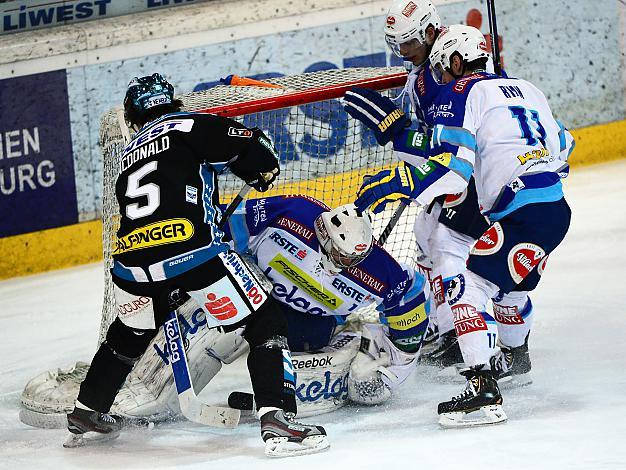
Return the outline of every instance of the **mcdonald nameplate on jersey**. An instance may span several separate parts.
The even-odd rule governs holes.
[[[343,300],[326,290],[317,282],[297,267],[291,263],[282,255],[278,254],[267,264],[274,269],[317,301],[333,310],[334,310],[343,304]]]
[[[187,219],[169,219],[162,221],[156,222],[139,228],[124,236],[116,240],[113,254],[115,255],[140,249],[150,248],[166,244],[185,241],[191,238],[194,233],[194,225]]]

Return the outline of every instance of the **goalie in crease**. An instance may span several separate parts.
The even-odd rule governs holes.
[[[109,327],[105,341],[101,344],[81,385],[74,409],[67,417],[69,431],[75,437],[67,441],[68,446],[81,445],[84,437],[96,439],[115,437],[122,426],[121,420],[109,412],[118,391],[172,309],[170,295],[177,290],[201,307],[209,327],[221,327],[228,332],[243,327],[242,337],[251,345],[247,363],[261,422],[262,437],[268,448],[275,452],[286,439],[302,445],[312,451],[328,447],[323,427],[295,423],[298,431],[293,431],[293,401],[284,398],[294,393],[295,386],[286,338],[287,326],[279,304],[272,299],[261,280],[248,269],[238,255],[230,250],[218,225],[220,219],[218,173],[228,170],[259,191],[266,191],[279,173],[277,153],[267,136],[258,129],[248,129],[234,120],[208,114],[180,112],[181,102],[175,99],[173,86],[157,73],[130,81],[124,102],[125,118],[136,132],[120,157],[121,163],[115,184],[115,192],[120,212],[120,226],[113,255],[112,275],[116,305],[120,314]],[[141,308],[127,310],[121,307],[129,303]],[[245,139],[238,134],[245,129]]]

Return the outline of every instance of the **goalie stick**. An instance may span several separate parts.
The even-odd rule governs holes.
[[[170,304],[171,310],[163,326],[169,353],[169,358],[176,387],[181,411],[184,416],[191,421],[213,427],[232,428],[237,426],[240,416],[240,411],[232,408],[213,406],[207,405],[199,400],[194,390],[189,371],[189,366],[182,338],[177,316],[177,309],[186,301],[179,291],[173,291],[170,297]]]

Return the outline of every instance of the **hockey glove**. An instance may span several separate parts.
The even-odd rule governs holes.
[[[247,183],[259,192],[263,192],[267,191],[280,173],[278,153],[271,141],[262,130],[254,127],[249,147],[244,159],[234,162],[238,168],[232,167],[233,171]]]
[[[379,213],[385,208],[386,204],[400,200],[410,204],[410,199],[415,199],[420,193],[420,183],[414,173],[414,168],[406,163],[402,163],[392,170],[384,170],[364,181],[358,192],[358,197],[354,203],[359,211],[363,211],[368,208],[375,214]]]
[[[344,107],[347,113],[361,122],[374,132],[375,138],[380,145],[385,145],[410,124],[410,120],[401,109],[399,109],[393,101],[387,97],[383,96],[376,92],[368,89],[355,87],[346,93],[344,99]]]

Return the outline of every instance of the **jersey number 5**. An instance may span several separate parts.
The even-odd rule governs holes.
[[[528,146],[537,146],[538,141],[545,147],[546,132],[539,120],[539,115],[537,111],[533,110],[529,110],[521,106],[510,106],[509,109],[514,117],[518,122],[522,132],[522,136],[526,141]],[[530,120],[535,125],[531,128]]]
[[[149,183],[144,185],[140,185],[140,180],[157,169],[157,161],[153,161],[146,164],[128,176],[125,197],[134,198],[145,196],[147,197],[147,204],[141,206],[137,203],[127,205],[126,210],[126,216],[132,220],[144,217],[153,214],[160,205],[160,190],[159,186],[153,183]]]

